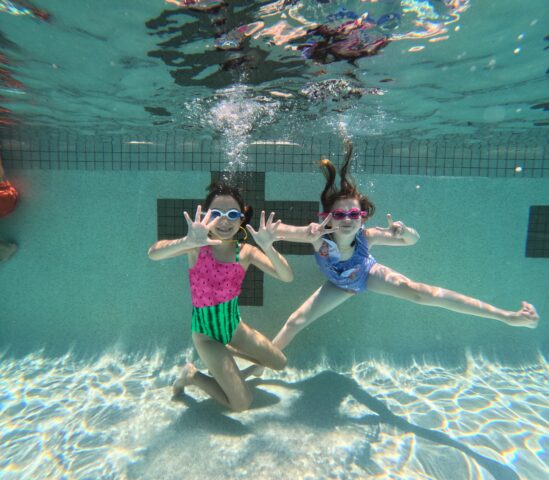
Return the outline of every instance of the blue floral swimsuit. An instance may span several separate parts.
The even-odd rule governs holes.
[[[369,254],[368,244],[363,229],[359,229],[355,238],[355,249],[352,257],[344,261],[340,261],[341,256],[336,243],[327,237],[323,237],[323,243],[317,252],[315,252],[315,258],[322,272],[331,283],[340,288],[352,292],[357,293],[366,290],[367,286],[367,281],[370,270],[376,262],[375,258]]]

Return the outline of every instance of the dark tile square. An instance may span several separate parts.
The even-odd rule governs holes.
[[[549,258],[549,205],[542,206],[530,206],[528,229],[526,244],[526,257]]]

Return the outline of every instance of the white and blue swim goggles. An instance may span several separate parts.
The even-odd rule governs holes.
[[[221,210],[217,209],[210,209],[210,219],[213,220],[219,217],[226,217],[230,221],[235,221],[244,218],[244,214],[240,210],[236,209],[230,209],[226,212],[222,212]]]

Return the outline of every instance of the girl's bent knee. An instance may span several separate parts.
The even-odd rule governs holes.
[[[281,352],[280,351],[280,356],[279,354],[273,363],[274,364],[270,367],[274,370],[283,370],[287,365],[287,357]]]

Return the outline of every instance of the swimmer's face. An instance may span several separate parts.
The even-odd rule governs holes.
[[[213,238],[224,240],[232,239],[237,233],[242,223],[242,219],[232,220],[229,219],[224,215],[210,232]],[[224,213],[234,209],[240,211],[240,207],[237,201],[231,195],[220,195],[215,197],[214,198],[209,207],[210,210],[216,209]]]
[[[350,236],[354,236],[362,226],[365,220],[361,217],[354,219],[347,216],[339,220],[332,218],[330,223],[333,227],[337,227],[338,229],[336,233],[340,235]],[[348,212],[354,209],[361,210],[359,199],[354,198],[337,199],[332,206],[331,211],[340,210]]]

